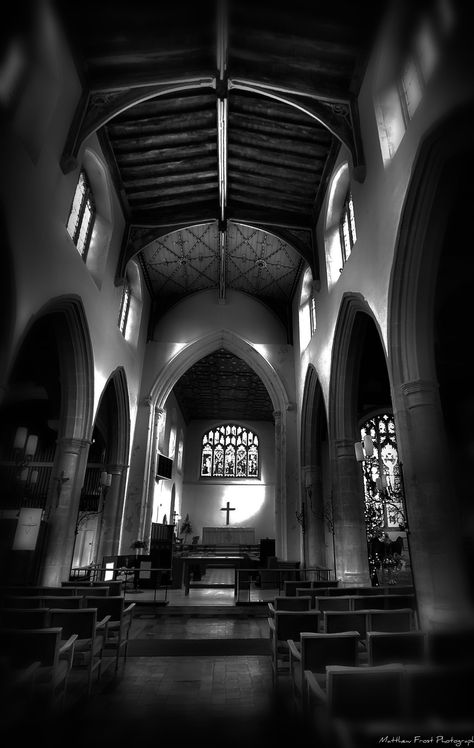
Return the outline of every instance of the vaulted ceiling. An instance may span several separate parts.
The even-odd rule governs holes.
[[[303,268],[309,263],[315,279],[320,277],[313,230],[337,151],[343,143],[350,151],[355,179],[364,179],[364,157],[359,130],[357,97],[376,29],[384,12],[386,0],[332,0],[294,0],[282,3],[275,0],[177,0],[151,3],[146,0],[84,0],[80,3],[58,0],[55,4],[83,86],[83,94],[60,161],[64,171],[75,168],[82,144],[91,133],[97,133],[110,167],[127,223],[117,280],[124,278],[128,261],[136,256],[143,269],[157,319],[181,298],[195,291],[213,289],[223,302],[229,289],[250,294],[269,306],[281,319],[291,340],[291,303]],[[200,372],[192,371],[187,381],[192,391],[197,380],[212,382],[207,362]],[[253,402],[250,390],[242,401]],[[190,399],[182,393],[183,404]]]

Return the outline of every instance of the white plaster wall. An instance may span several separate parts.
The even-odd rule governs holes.
[[[148,342],[142,384],[142,398],[149,394],[156,381],[172,361],[186,350],[187,346],[213,333],[221,331],[228,331],[254,348],[274,369],[281,380],[289,401],[294,403],[293,347],[287,343],[285,327],[266,306],[245,294],[237,292],[228,292],[225,305],[218,304],[216,291],[205,291],[189,296],[178,303],[160,319],[155,328],[152,340]]]
[[[384,60],[384,47],[374,48],[359,96],[360,125],[367,172],[364,182],[351,181],[357,231],[357,241],[340,277],[328,292],[324,246],[324,235],[327,206],[327,197],[324,202],[317,225],[317,242],[322,288],[316,293],[317,315],[317,330],[307,348],[299,355],[295,345],[296,396],[300,415],[307,366],[311,363],[315,366],[327,404],[329,389],[331,359],[334,333],[343,296],[345,292],[360,293],[369,305],[381,330],[383,343],[387,346],[388,304],[390,281],[399,226],[405,198],[422,138],[455,109],[472,98],[472,84],[471,69],[466,65],[465,50],[446,43],[441,50],[440,65],[429,80],[422,99],[394,156],[388,165],[384,166],[378,134],[374,101],[379,75],[379,66]],[[293,307],[294,339],[299,340],[297,330],[299,289],[295,295]],[[345,160],[352,162],[346,148],[342,146],[333,171]]]
[[[284,327],[277,317],[267,306],[248,295],[227,289],[225,303],[219,303],[217,290],[205,290],[191,295],[178,303],[158,321],[154,329],[153,340],[161,342],[190,342],[215,330],[216,326],[233,331],[252,343],[283,344],[287,342]]]
[[[234,510],[230,512],[230,527],[254,527],[256,543],[262,538],[275,537],[275,493],[274,489],[275,459],[275,444],[274,425],[270,422],[246,422],[242,424],[256,433],[260,441],[260,480],[201,479],[200,474],[202,435],[215,425],[216,421],[199,420],[191,422],[188,428],[183,490],[182,518],[188,513],[195,534],[202,538],[202,526],[224,527],[226,523],[226,512],[220,510],[229,501]]]
[[[2,164],[1,197],[4,208],[15,279],[15,320],[9,364],[13,362],[26,330],[33,320],[40,315],[46,304],[56,297],[70,295],[82,298],[94,359],[94,417],[105,383],[118,366],[124,367],[129,391],[132,432],[134,426],[144,350],[149,301],[145,294],[141,328],[132,343],[126,342],[119,331],[117,323],[122,288],[115,286],[114,280],[124,228],[124,219],[111,180],[107,177],[110,218],[107,235],[102,237],[107,255],[100,284],[94,280],[67,233],[66,224],[80,169],[64,175],[60,166],[60,158],[80,94],[80,85],[70,56],[57,28],[48,43],[56,44],[55,54],[58,60],[58,76],[47,80],[48,90],[38,97],[38,107],[55,105],[51,117],[43,116],[40,108],[37,117],[48,122],[38,151],[32,158],[24,122],[21,127],[4,128],[0,142],[0,159]],[[79,155],[79,166],[85,146],[95,153],[99,161],[105,163],[96,136],[91,136]]]

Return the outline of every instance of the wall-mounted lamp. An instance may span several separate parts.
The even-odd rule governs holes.
[[[368,458],[373,456],[374,451],[374,447],[373,442],[370,436],[366,434],[361,442],[354,443],[355,455],[358,462],[362,462]]]
[[[111,486],[112,479],[112,475],[111,473],[107,473],[107,471],[103,471],[101,474],[100,479],[100,484],[102,488],[109,487]]]

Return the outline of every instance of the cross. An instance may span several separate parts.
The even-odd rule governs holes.
[[[229,512],[235,510],[235,508],[230,507],[230,502],[228,501],[226,505],[226,507],[222,507],[221,510],[222,511],[226,511],[226,525],[229,525]]]

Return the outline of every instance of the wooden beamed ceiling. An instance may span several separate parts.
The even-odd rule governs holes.
[[[313,231],[333,161],[341,143],[349,148],[356,177],[363,178],[364,160],[359,136],[356,100],[375,32],[386,6],[381,0],[354,3],[350,0],[335,0],[331,3],[303,0],[281,3],[268,0],[210,0],[149,3],[144,0],[85,0],[80,4],[57,0],[56,6],[85,91],[63,152],[63,169],[75,167],[83,143],[90,134],[97,131],[112,170],[127,222],[127,237],[117,278],[123,277],[128,259],[139,254],[152,294],[157,292],[146,246],[174,232],[180,232],[177,242],[192,244],[192,236],[185,234],[194,225],[213,225],[222,234],[225,257],[212,281],[221,296],[230,278],[239,291],[237,276],[227,270],[240,232],[227,230],[230,224],[269,233],[280,240],[277,254],[289,256],[288,246],[319,275]],[[291,306],[285,262],[272,268],[272,292],[263,299],[283,317],[282,308]],[[254,239],[252,262],[247,258],[246,290],[261,298],[262,263],[260,235]],[[160,283],[160,314],[180,296],[193,291],[192,283]],[[304,263],[292,260],[292,289]],[[285,292],[280,291],[279,272],[285,279]]]

